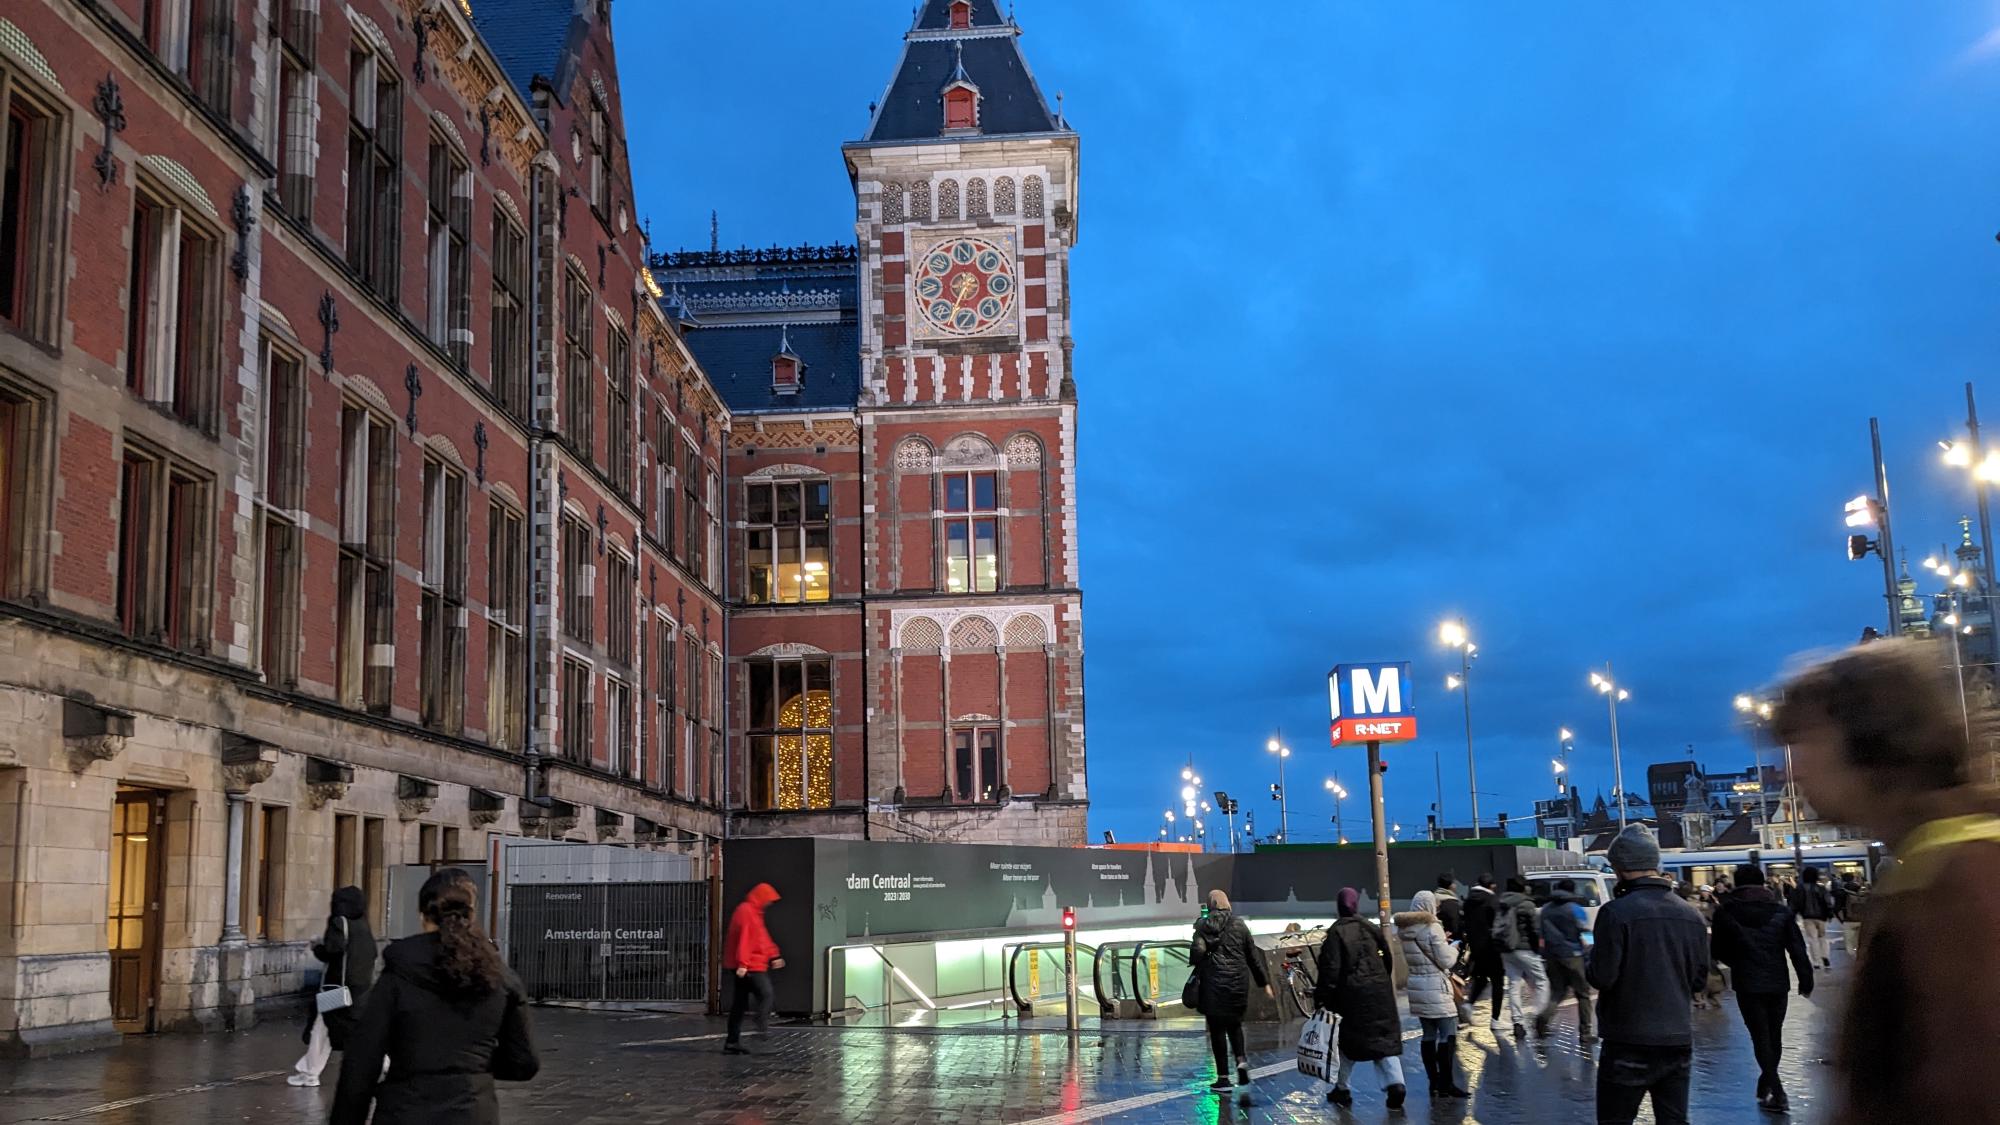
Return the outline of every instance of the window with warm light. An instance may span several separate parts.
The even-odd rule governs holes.
[[[997,476],[991,472],[949,472],[942,481],[945,534],[946,586],[948,592],[991,592],[998,589],[998,529]]]
[[[802,659],[754,659],[748,662],[750,706],[748,718],[750,754],[749,807],[755,810],[796,810],[832,807],[834,800],[833,761],[833,705],[830,657],[809,657]]]
[[[830,597],[830,482],[822,479],[751,482],[747,489],[745,540],[746,600],[754,604],[820,602]]]

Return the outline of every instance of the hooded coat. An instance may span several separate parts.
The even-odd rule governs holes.
[[[445,1121],[467,1125],[496,1125],[499,1120],[493,1080],[527,1081],[536,1075],[540,1064],[533,1045],[522,984],[507,970],[499,986],[481,995],[458,995],[438,970],[442,941],[435,932],[396,940],[383,951],[383,971],[349,1037],[330,1120],[331,1125],[365,1125],[373,1101],[373,1125],[426,1125]],[[383,1059],[391,1061],[387,1078],[382,1076]]]
[[[1585,951],[1583,935],[1585,927],[1586,913],[1579,895],[1572,891],[1553,890],[1548,903],[1541,908],[1539,915],[1539,934],[1545,956],[1562,959],[1583,957]]]
[[[1480,954],[1493,948],[1491,933],[1493,921],[1499,910],[1499,897],[1493,889],[1475,884],[1469,888],[1461,914],[1463,931],[1468,944],[1474,954]]]
[[[772,961],[780,959],[781,953],[766,927],[765,914],[767,907],[781,898],[778,892],[767,883],[759,883],[753,887],[732,913],[725,938],[722,965],[725,971],[732,973],[738,968],[757,973],[768,972]]]
[[[365,896],[357,886],[338,888],[331,897],[331,909],[322,938],[311,947],[314,957],[325,965],[324,985],[347,985],[352,999],[352,1006],[322,1014],[333,1049],[345,1051],[347,1039],[376,976],[377,945],[367,921]],[[309,1041],[312,1021],[309,1017],[303,1037]]]
[[[1765,886],[1748,884],[1730,895],[1715,910],[1711,935],[1712,959],[1730,967],[1735,992],[1755,994],[1786,994],[1792,985],[1786,966],[1788,957],[1797,974],[1801,996],[1810,996],[1814,987],[1813,969],[1803,935],[1792,912]]]
[[[1378,927],[1355,915],[1339,917],[1322,941],[1317,961],[1314,1000],[1321,1007],[1339,1015],[1338,1044],[1341,1055],[1356,1061],[1372,1061],[1401,1054],[1401,1030],[1393,982],[1393,963],[1389,948]]]
[[[1193,939],[1193,963],[1199,975],[1199,1010],[1205,1017],[1223,1022],[1240,1021],[1247,1010],[1252,980],[1258,988],[1267,987],[1268,979],[1260,952],[1256,949],[1247,926],[1228,909],[1212,909],[1195,927]]]
[[[1416,1017],[1438,1019],[1457,1015],[1457,1007],[1446,971],[1455,963],[1457,955],[1435,913],[1436,896],[1424,890],[1412,898],[1412,911],[1398,913],[1393,917],[1408,973],[1406,989],[1411,1014]],[[1400,1027],[1398,1023],[1396,1030],[1400,1049]]]

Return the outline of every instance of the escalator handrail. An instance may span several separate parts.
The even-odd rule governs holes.
[[[1171,949],[1186,948],[1188,955],[1188,962],[1192,964],[1192,942],[1188,940],[1176,941],[1164,941],[1142,940],[1135,943],[1133,954],[1132,982],[1134,995],[1138,1000],[1142,1011],[1153,1011],[1158,1007],[1139,986],[1138,977],[1139,966],[1143,963],[1143,953],[1150,948]]]
[[[1030,1011],[1033,1005],[1023,1001],[1016,986],[1016,968],[1021,955],[1030,950],[1048,949],[1061,950],[1067,945],[1064,941],[1051,942],[1029,942],[1014,946],[1006,968],[1006,981],[1007,993],[1018,1011]],[[1094,978],[1096,960],[1098,956],[1098,948],[1078,941],[1076,948],[1080,959],[1087,953],[1093,960],[1092,970]]]

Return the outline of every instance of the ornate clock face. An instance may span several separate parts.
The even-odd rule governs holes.
[[[927,324],[937,332],[958,336],[973,336],[990,333],[1002,327],[1014,303],[1017,286],[1014,264],[1007,251],[991,241],[976,236],[961,236],[942,241],[924,251],[915,266],[913,289],[915,304]]]

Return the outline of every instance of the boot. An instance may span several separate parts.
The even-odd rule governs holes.
[[[1424,1039],[1420,1044],[1420,1052],[1424,1069],[1428,1080],[1428,1088],[1431,1095],[1436,1096],[1440,1093],[1437,1044]]]
[[[1455,1078],[1458,1038],[1452,1035],[1437,1046],[1438,1093],[1444,1096],[1454,1098],[1465,1098],[1470,1096],[1467,1090],[1457,1085]]]

